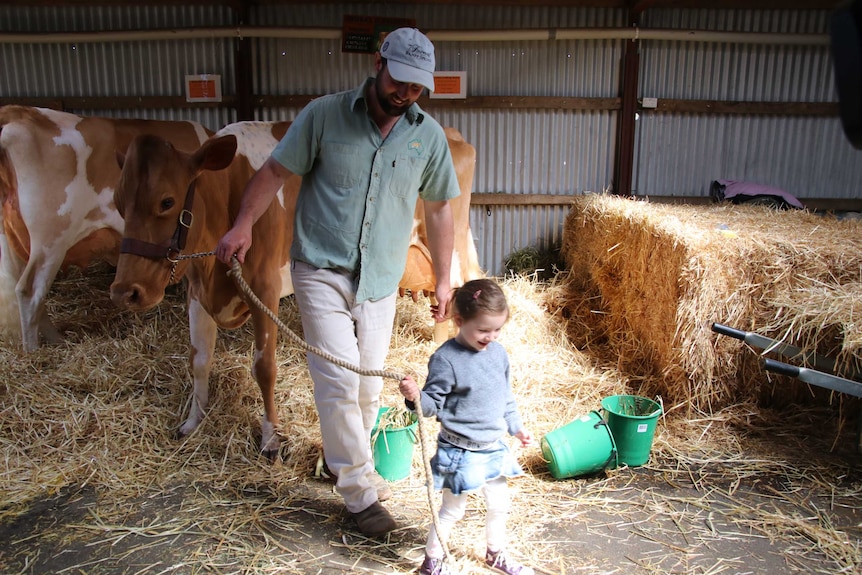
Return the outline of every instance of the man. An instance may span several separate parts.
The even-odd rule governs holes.
[[[433,90],[435,60],[433,43],[415,28],[400,28],[387,35],[374,58],[375,78],[369,78],[356,90],[320,97],[305,106],[264,165],[249,182],[235,224],[218,243],[217,257],[226,264],[234,253],[241,263],[251,244],[251,227],[272,201],[280,184],[291,173],[302,176],[291,253],[291,273],[306,342],[365,370],[383,369],[393,327],[398,283],[405,266],[416,201],[422,197],[435,276],[437,305],[430,309],[436,322],[446,320],[450,301],[450,268],[454,237],[452,214],[448,200],[461,193],[443,129],[415,103],[425,88]],[[307,353],[327,466],[337,477],[336,488],[363,533],[373,538],[397,528],[396,521],[379,502],[392,494],[386,483],[374,470],[369,434],[376,420],[383,383],[380,377],[364,377]]]

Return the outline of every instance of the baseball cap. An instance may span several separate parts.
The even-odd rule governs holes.
[[[435,62],[434,47],[430,40],[417,29],[407,27],[397,29],[389,33],[384,39],[380,51],[381,56],[386,59],[390,75],[397,81],[425,86],[432,92],[434,88],[434,78]]]

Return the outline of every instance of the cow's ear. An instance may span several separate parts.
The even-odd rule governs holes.
[[[237,141],[236,136],[232,135],[211,138],[204,143],[199,150],[195,153],[193,158],[198,170],[220,170],[228,167],[233,159],[237,149]]]
[[[121,170],[123,166],[125,161],[125,155],[122,151],[118,150],[115,150],[115,154],[116,160],[120,168]]]

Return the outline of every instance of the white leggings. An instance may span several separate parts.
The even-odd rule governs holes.
[[[506,524],[510,507],[510,499],[506,477],[501,476],[486,483],[482,488],[486,503],[486,533],[487,547],[495,552],[504,549],[506,544]],[[465,514],[468,497],[468,493],[454,494],[448,489],[442,489],[442,504],[439,512],[438,521],[442,538],[447,541],[452,528]],[[433,558],[441,558],[445,555],[433,523],[426,544],[426,555]]]

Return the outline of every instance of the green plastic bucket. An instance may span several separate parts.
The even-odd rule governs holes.
[[[411,423],[407,426],[398,426],[386,421],[387,414],[394,408],[381,407],[378,412],[377,420],[371,432],[371,441],[374,464],[377,472],[385,479],[389,481],[395,481],[409,477],[413,457],[414,445],[417,441],[417,428],[418,422],[416,414],[407,412]]]
[[[657,421],[662,412],[661,404],[645,397],[630,395],[617,395],[604,398],[601,403],[611,432],[615,440],[618,451],[620,463],[633,467],[645,464],[649,459],[654,434]]]
[[[557,479],[561,479],[598,472],[608,467],[617,467],[617,451],[612,434],[606,422],[598,411],[592,411],[565,425],[544,435],[541,442],[543,456],[553,477]]]

